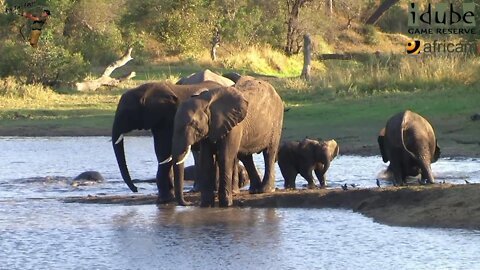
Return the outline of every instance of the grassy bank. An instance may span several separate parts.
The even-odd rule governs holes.
[[[472,122],[469,117],[479,111],[480,95],[478,74],[479,60],[460,58],[412,58],[390,56],[373,58],[364,62],[348,61],[336,61],[316,62],[311,82],[288,77],[298,76],[289,61],[299,62],[299,59],[258,61],[258,65],[250,61],[249,72],[241,68],[246,63],[234,64],[240,59],[228,59],[229,66],[222,62],[213,64],[207,61],[166,63],[131,68],[139,74],[133,81],[119,89],[104,89],[90,93],[80,93],[67,89],[53,90],[39,86],[25,86],[11,78],[2,80],[0,87],[0,135],[18,136],[67,135],[109,135],[117,102],[121,94],[127,89],[147,81],[158,80],[176,80],[180,77],[207,67],[218,72],[233,70],[249,74],[261,73],[269,76],[264,78],[272,83],[284,100],[289,110],[285,115],[283,139],[287,140],[308,137],[334,138],[339,142],[342,153],[378,154],[376,140],[378,132],[392,114],[405,109],[416,111],[430,120],[436,130],[444,156],[480,156],[480,122]],[[255,56],[262,59],[272,59],[266,51]]]

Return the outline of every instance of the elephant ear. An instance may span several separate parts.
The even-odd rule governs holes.
[[[389,160],[386,154],[385,145],[384,138],[385,140],[385,128],[382,128],[380,131],[377,141],[378,141],[379,146],[382,158],[384,163],[388,162]]]
[[[221,88],[210,91],[206,93],[210,98],[209,110],[210,114],[209,130],[208,137],[214,142],[222,138],[229,132],[239,123],[244,120],[247,114],[248,103],[244,98],[242,94],[233,87],[229,87],[227,88]]]
[[[144,125],[145,129],[149,129],[157,126],[161,119],[166,122],[174,121],[173,119],[179,103],[179,100],[177,96],[172,90],[168,83],[162,83],[158,84],[153,84],[146,92],[144,96],[140,99],[140,103],[144,109],[143,110],[143,117]]]

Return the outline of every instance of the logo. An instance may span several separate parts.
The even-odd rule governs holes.
[[[461,35],[475,35],[476,33],[475,3],[462,3],[461,5],[457,6],[451,3],[438,3],[433,5],[429,2],[424,10],[420,10],[419,6],[414,3],[410,3],[408,10],[408,34],[432,34],[448,35],[452,34]]]
[[[421,50],[421,44],[420,40],[413,40],[408,42],[406,48],[407,54],[419,54]]]
[[[407,43],[406,50],[407,54],[412,55],[416,55],[421,53],[428,54],[447,54],[456,53],[469,54],[480,53],[480,42],[470,42],[466,41],[462,42],[455,42],[443,41],[435,40],[431,42],[426,42],[418,40],[412,40]]]

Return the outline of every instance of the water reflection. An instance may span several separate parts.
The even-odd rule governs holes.
[[[0,263],[2,269],[249,269],[277,268],[282,269],[419,269],[427,266],[436,269],[474,269],[478,264],[477,256],[480,251],[480,232],[463,230],[420,229],[384,226],[351,211],[322,209],[208,209],[176,207],[131,206],[66,204],[53,200],[40,200],[11,203],[0,203],[0,248],[2,252]]]

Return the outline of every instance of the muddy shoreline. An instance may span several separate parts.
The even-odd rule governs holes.
[[[360,213],[380,223],[395,226],[423,227],[436,228],[456,228],[480,230],[480,184],[451,185],[447,184],[437,184],[429,186],[393,187],[343,190],[339,189],[318,190],[295,190],[291,191],[279,190],[273,193],[252,195],[245,191],[234,196],[234,207],[285,208],[338,208],[350,210]],[[143,204],[155,204],[156,194],[148,195],[132,195],[112,196],[108,195],[66,198],[63,202],[72,203],[88,203],[134,205]],[[191,207],[198,207],[199,201],[199,193],[186,193],[184,197],[195,205]],[[174,203],[161,207],[175,207]]]

